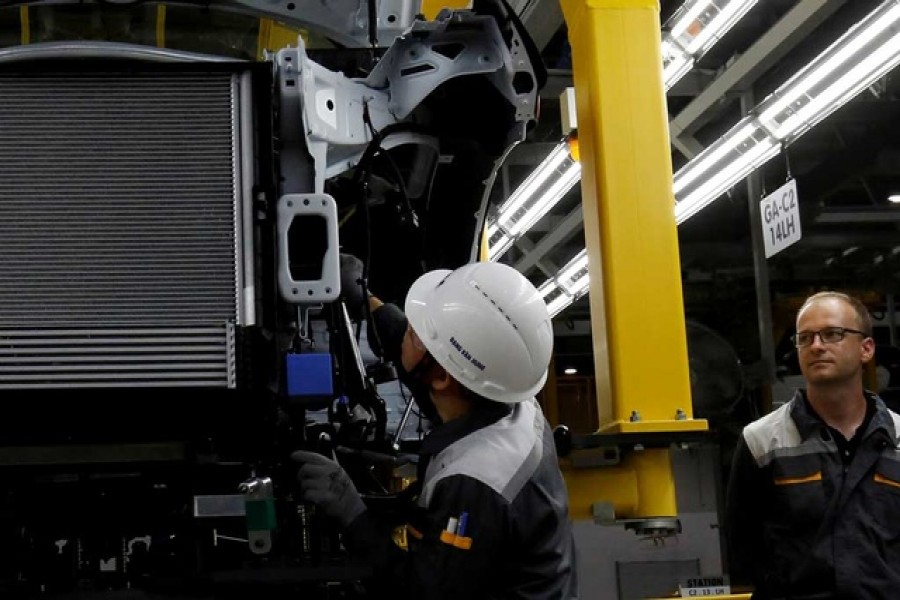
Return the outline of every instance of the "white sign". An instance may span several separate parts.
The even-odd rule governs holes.
[[[792,179],[768,196],[760,201],[760,212],[766,259],[769,258],[801,239],[801,230],[798,195],[795,180]]]
[[[681,597],[706,597],[732,594],[728,576],[722,575],[715,576],[702,576],[689,578],[680,584],[679,589]]]

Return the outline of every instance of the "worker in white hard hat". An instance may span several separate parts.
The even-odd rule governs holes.
[[[302,464],[298,474],[305,499],[316,503],[343,525],[345,545],[382,561],[381,574],[406,586],[405,595],[412,598],[465,598],[568,599],[577,597],[575,552],[568,512],[568,499],[549,426],[534,396],[544,386],[553,343],[551,323],[543,298],[526,278],[510,267],[495,263],[475,263],[452,271],[436,270],[419,277],[408,292],[404,315],[394,306],[371,299],[385,336],[385,353],[394,352],[423,412],[431,412],[437,425],[421,443],[417,482],[411,486],[406,531],[408,553],[399,552],[365,505],[342,467],[318,453],[298,452],[292,456]]]

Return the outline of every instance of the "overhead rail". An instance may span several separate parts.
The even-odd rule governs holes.
[[[662,43],[663,70],[664,84],[667,91],[694,67],[697,61],[711,48],[756,4],[758,0],[687,0],[663,26]]]

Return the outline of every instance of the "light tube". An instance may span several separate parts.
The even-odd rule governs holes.
[[[663,74],[665,90],[667,91],[688,72],[694,67],[694,61],[692,57],[679,50],[677,54],[673,54],[671,58],[668,62],[664,62]]]
[[[856,62],[851,60],[869,43],[897,21],[900,16],[900,6],[891,0],[882,5],[859,23],[853,27],[815,59],[771,95],[777,98],[770,106],[765,106],[766,102],[761,105],[760,119],[767,127],[774,116],[795,102],[799,101],[807,92],[834,72],[849,63]]]
[[[568,144],[564,141],[555,147],[552,151],[500,207],[496,217],[489,220],[487,230],[489,260],[495,261],[510,248],[517,238],[532,227],[580,181],[581,165],[570,156]]]
[[[539,287],[538,291],[547,305],[548,312],[550,313],[551,318],[560,312],[574,300],[557,285],[555,278],[550,278]]]
[[[686,47],[687,52],[693,55],[706,52],[719,39],[756,4],[756,0],[732,0],[720,8],[718,14],[708,23],[702,29]]]
[[[500,237],[493,243],[489,245],[488,254],[488,261],[495,261],[507,251],[511,247],[515,240],[511,237],[501,232]],[[492,239],[490,236],[488,240]]]
[[[709,8],[710,2],[707,0],[697,0],[692,3],[690,1],[686,2],[676,11],[667,23],[674,21],[670,29],[671,33],[673,37],[678,37],[687,30],[688,27],[695,22],[704,11]],[[682,11],[686,13],[681,15]]]
[[[574,302],[574,298],[565,293],[561,293],[547,303],[547,308],[551,319]]]
[[[673,182],[673,192],[676,196],[700,176],[708,173],[720,160],[759,130],[759,125],[751,118],[747,118],[731,129],[734,133],[728,132],[717,142],[710,146],[675,174]]]
[[[662,46],[664,84],[667,91],[692,68],[698,58],[704,54],[720,39],[756,4],[757,0],[689,0],[665,23]]]
[[[736,182],[745,177],[759,166],[778,154],[781,146],[769,138],[757,143],[747,153],[743,154],[677,203],[675,207],[676,224],[680,224],[698,212],[703,208],[719,197]]]
[[[532,206],[528,208],[525,214],[506,228],[508,235],[513,236],[528,230],[569,192],[580,179],[581,168],[580,163],[574,162],[560,176],[553,184]]]
[[[547,305],[551,318],[556,315],[589,290],[589,276],[587,272],[579,273],[588,267],[587,249],[583,249],[564,266],[559,271],[556,276],[549,279],[539,286],[538,290]],[[575,281],[571,281],[572,277],[580,275]]]
[[[574,300],[579,298],[588,291],[590,280],[589,273],[585,272],[567,291],[571,294]]]
[[[550,278],[538,287],[538,291],[541,296],[545,297],[558,288],[556,283],[555,278]]]
[[[888,0],[872,12],[761,103],[746,117],[719,141],[712,145],[675,174],[672,190],[678,200],[675,207],[676,223],[682,223],[718,197],[725,191],[778,153],[782,145],[796,139],[900,63],[900,3],[896,0]],[[698,180],[703,182],[692,186]]]
[[[807,130],[825,118],[846,102],[883,75],[895,65],[900,54],[900,32],[860,62],[855,64],[850,70],[804,106],[791,115],[771,132],[777,137],[783,139],[793,136],[806,126]]]
[[[569,287],[570,281],[577,273],[587,267],[588,261],[586,249],[583,249],[562,268],[557,275],[556,278],[560,285],[567,291],[571,291],[571,288]]]
[[[538,166],[500,207],[498,213],[497,221],[501,222],[519,210],[550,177],[555,173],[557,169],[569,155],[568,147],[565,142],[560,142]]]

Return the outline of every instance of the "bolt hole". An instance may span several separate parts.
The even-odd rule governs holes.
[[[310,203],[309,199],[304,199],[303,202],[304,206],[308,206]]]
[[[334,102],[334,101],[330,99],[326,101],[326,106],[329,111],[333,111],[335,107]]]
[[[391,14],[387,16],[387,22],[389,23],[393,23],[397,21],[397,16],[393,14]]]
[[[290,1],[287,5],[287,9],[291,11],[293,11],[295,8],[295,3],[291,2]]]

